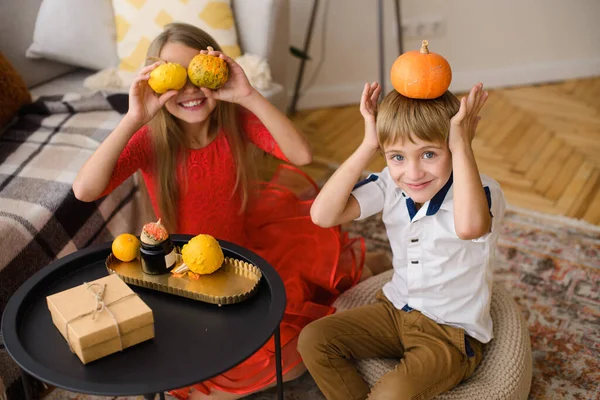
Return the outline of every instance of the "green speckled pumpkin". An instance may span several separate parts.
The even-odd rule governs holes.
[[[227,63],[219,57],[203,54],[198,54],[190,61],[188,68],[188,77],[193,84],[199,87],[204,87],[215,90],[221,87],[227,82],[229,75],[229,69]]]

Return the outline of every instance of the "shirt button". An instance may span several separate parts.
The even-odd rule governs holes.
[[[412,244],[413,243],[418,242],[418,239],[414,238],[415,239],[411,239]]]
[[[418,264],[418,261],[411,261],[411,264]]]

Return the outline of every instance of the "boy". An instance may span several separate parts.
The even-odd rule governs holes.
[[[393,253],[393,277],[378,294],[376,303],[329,316],[311,323],[301,332],[298,347],[306,366],[327,399],[429,399],[452,388],[470,376],[482,359],[483,344],[492,340],[492,323],[490,315],[491,285],[490,259],[495,250],[499,226],[505,210],[504,198],[498,183],[479,174],[471,146],[479,118],[478,114],[488,97],[481,84],[474,86],[467,97],[460,101],[449,92],[434,100],[414,100],[393,91],[386,96],[377,113],[377,99],[381,90],[377,83],[366,84],[362,95],[360,109],[365,121],[365,136],[361,145],[327,182],[312,206],[311,217],[318,226],[331,226],[369,217],[381,211]],[[401,358],[396,368],[382,377],[371,391],[356,370],[351,359],[374,358]],[[385,156],[387,168],[354,186],[371,158],[380,149]]]

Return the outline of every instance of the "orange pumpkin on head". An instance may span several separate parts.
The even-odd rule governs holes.
[[[440,55],[429,51],[427,40],[423,40],[421,49],[407,52],[399,56],[392,66],[390,74],[392,84],[396,91],[408,98],[421,99],[432,99],[442,96],[448,89],[452,79],[452,74],[450,66],[446,59]]]

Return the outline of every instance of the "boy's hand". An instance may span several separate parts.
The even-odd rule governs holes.
[[[229,68],[229,76],[227,82],[221,87],[219,89],[213,90],[203,87],[200,88],[207,97],[229,102],[234,103],[240,103],[254,92],[255,90],[250,84],[248,79],[245,73],[239,64],[235,62],[232,58],[218,51],[214,51],[210,46],[207,50],[200,51],[201,54],[207,54],[221,58],[226,62]]]
[[[481,118],[478,114],[488,98],[488,92],[483,90],[483,84],[479,83],[472,88],[467,98],[463,97],[461,100],[460,108],[456,115],[450,119],[449,146],[451,153],[459,149],[466,144],[470,147],[475,134],[478,123]]]
[[[361,115],[363,116],[365,123],[365,135],[363,143],[375,149],[378,149],[378,142],[376,132],[377,101],[381,92],[381,88],[377,82],[370,84],[366,83],[361,97],[360,108]]]

